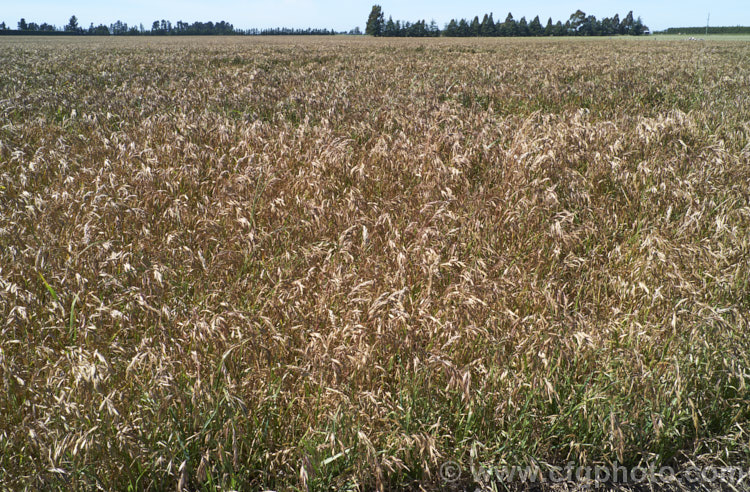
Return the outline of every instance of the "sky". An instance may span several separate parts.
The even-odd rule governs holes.
[[[297,28],[313,27],[339,30],[348,30],[358,26],[363,29],[372,6],[376,1],[383,7],[386,19],[390,16],[395,20],[436,20],[441,27],[452,18],[470,18],[492,12],[496,21],[504,19],[509,11],[517,20],[524,16],[529,20],[538,14],[544,24],[548,17],[565,22],[577,8],[601,18],[619,13],[622,19],[632,9],[653,31],[670,27],[704,26],[710,12],[710,26],[750,25],[750,0],[513,0],[504,1],[468,0],[457,1],[435,0],[395,1],[385,0],[192,0],[123,0],[112,2],[97,0],[0,0],[0,19],[14,29],[22,16],[28,22],[47,23],[62,26],[66,24],[71,15],[76,15],[81,27],[88,27],[90,23],[108,25],[118,20],[134,25],[141,23],[148,29],[154,20],[213,21],[226,20],[238,28],[292,27]]]

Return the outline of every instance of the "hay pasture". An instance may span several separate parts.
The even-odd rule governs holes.
[[[750,43],[591,40],[296,38],[0,39],[0,487],[11,489],[205,490],[440,489],[440,467],[449,460],[461,464],[466,487],[469,461],[498,464],[750,464]]]

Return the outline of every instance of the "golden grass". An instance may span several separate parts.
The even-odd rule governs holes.
[[[439,466],[448,459],[503,464],[749,462],[750,315],[750,46],[745,44],[635,43],[629,41],[318,39],[12,39],[0,40],[0,482],[11,489],[282,489],[440,487]]]

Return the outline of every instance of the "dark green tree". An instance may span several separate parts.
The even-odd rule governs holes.
[[[376,36],[380,36],[383,34],[384,26],[384,16],[381,5],[374,5],[369,16],[367,21],[365,33],[368,35]]]
[[[88,34],[92,35],[96,35],[107,36],[111,34],[110,29],[106,26],[102,24],[101,25],[95,27],[92,22],[88,30]]]
[[[66,32],[79,32],[78,20],[76,16],[74,15],[69,19],[69,23],[64,28]]]
[[[420,20],[410,26],[407,30],[407,36],[416,37],[428,37],[428,32],[425,20]]]
[[[470,28],[469,24],[465,19],[461,19],[459,22],[458,27],[458,35],[462,37],[466,37],[470,36]]]
[[[553,25],[552,18],[550,17],[544,30],[544,34],[547,36],[552,36],[554,33],[554,29]]]
[[[512,37],[517,35],[517,24],[513,17],[512,13],[509,12],[504,23],[503,22],[502,33],[503,36],[508,36]]]
[[[529,36],[541,36],[544,34],[544,30],[542,26],[538,14],[529,24]]]
[[[492,13],[488,14],[490,15],[485,14],[480,26],[480,35],[484,37],[490,37],[496,35],[495,24]]]
[[[594,15],[588,15],[584,20],[579,27],[577,31],[579,35],[588,36],[595,36],[601,34],[601,25]]]
[[[528,23],[525,17],[525,16],[519,20],[518,25],[517,35],[520,36],[528,36],[529,34],[529,28]]]
[[[114,35],[123,35],[127,33],[128,29],[128,28],[127,24],[119,20],[118,19],[115,23],[110,26],[110,32]]]
[[[625,35],[630,35],[634,24],[633,13],[634,12],[630,11],[620,24],[619,33]]]
[[[21,18],[18,23],[18,30],[20,31],[24,31],[28,30],[28,25],[25,19],[26,18]]]
[[[397,35],[396,25],[390,16],[380,34],[380,35],[388,37],[392,37]]]
[[[446,37],[454,37],[458,36],[458,24],[455,19],[451,19],[451,20],[445,27],[443,32]]]
[[[586,18],[586,14],[579,9],[574,13],[570,16],[568,23],[569,30],[571,35],[577,35],[580,28],[585,22]]]
[[[470,28],[470,36],[477,37],[480,35],[480,22],[478,16],[475,16],[471,23]]]
[[[440,30],[438,25],[436,21],[433,19],[430,23],[427,29],[428,29],[429,36],[436,37],[440,35]]]

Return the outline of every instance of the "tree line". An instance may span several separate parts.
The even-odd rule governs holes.
[[[688,34],[692,35],[709,34],[750,34],[750,27],[746,26],[727,26],[707,27],[709,28],[703,27],[687,27],[669,28],[663,31],[659,31],[659,33],[668,34]]]
[[[108,26],[103,24],[95,25],[91,23],[89,27],[85,28],[79,25],[77,18],[74,14],[69,20],[68,24],[60,28],[46,23],[38,24],[34,22],[27,22],[25,18],[21,18],[14,33],[31,34],[37,33],[44,34],[64,33],[78,35],[217,35],[238,34],[233,25],[225,21],[215,22],[200,22],[188,23],[180,21],[174,24],[167,20],[157,20],[152,23],[150,29],[146,29],[142,23],[138,26],[130,26],[126,23],[118,20]],[[4,22],[0,24],[0,32],[8,33],[10,29]]]
[[[334,30],[311,28],[304,29],[294,28],[240,29],[235,28],[232,24],[225,21],[213,22],[197,22],[189,23],[181,21],[173,23],[167,20],[155,20],[148,30],[143,24],[136,26],[130,26],[126,23],[119,20],[109,25],[100,24],[95,26],[92,22],[88,28],[80,27],[76,16],[72,16],[67,25],[60,28],[47,23],[38,24],[34,22],[27,22],[25,18],[19,20],[16,31],[11,29],[4,22],[0,23],[0,34],[37,34],[98,35],[114,35],[118,36],[151,35],[161,36],[176,35],[256,35],[260,36],[279,35],[313,35],[362,34],[358,27],[346,32],[338,32]]]
[[[573,36],[641,35],[650,32],[639,16],[635,19],[631,10],[621,22],[619,14],[601,20],[578,9],[565,23],[559,20],[554,24],[551,17],[543,26],[538,15],[529,22],[524,16],[518,22],[510,12],[504,21],[495,21],[492,13],[484,15],[482,19],[476,16],[470,21],[463,19],[452,19],[441,32],[433,20],[428,27],[424,20],[414,23],[395,21],[390,17],[386,22],[381,5],[374,5],[368,18],[365,31],[367,35],[389,37],[422,37],[435,36],[460,37]]]

